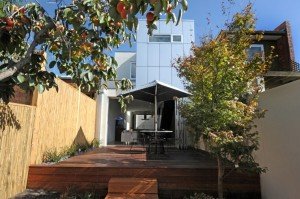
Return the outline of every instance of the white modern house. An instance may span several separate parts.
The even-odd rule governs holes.
[[[140,20],[137,32],[136,52],[116,52],[115,57],[118,63],[117,74],[117,79],[127,78],[131,80],[135,88],[140,88],[154,81],[156,81],[175,89],[184,90],[183,84],[177,73],[176,69],[172,66],[176,58],[189,55],[192,43],[195,41],[194,24],[194,20],[182,20],[178,26],[172,23],[166,24],[166,20],[161,20],[156,23],[158,28],[154,31],[152,37],[147,34],[146,20]],[[119,142],[121,131],[125,129],[154,129],[154,104],[152,103],[139,100],[135,100],[129,104],[126,113],[122,113],[118,101],[117,97],[119,93],[112,84],[105,90],[97,96],[97,114],[98,122],[96,128],[97,134],[103,145],[113,144]],[[161,129],[166,129],[174,131],[179,128],[176,124],[176,116],[175,99],[163,102],[159,102],[157,111],[158,117],[158,127]]]

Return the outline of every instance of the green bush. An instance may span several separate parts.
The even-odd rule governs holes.
[[[81,152],[84,152],[90,149],[96,148],[100,146],[100,142],[98,139],[94,139],[91,143],[89,143],[82,145],[77,144],[73,144],[69,147],[66,147],[62,148],[60,152],[57,151],[57,149],[51,149],[46,151],[43,155],[43,162],[45,163],[52,162],[56,163],[60,161],[64,158],[66,158],[74,156]]]
[[[91,141],[91,146],[92,148],[96,148],[100,146],[101,143],[100,140],[95,138],[96,139],[93,139],[92,143]]]
[[[59,162],[63,156],[59,153],[58,152],[56,149],[51,149],[53,150],[48,150],[44,152],[42,160],[44,162]]]

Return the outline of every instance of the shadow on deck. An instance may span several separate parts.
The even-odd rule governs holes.
[[[30,165],[27,187],[29,189],[40,189],[60,191],[62,192],[68,189],[74,189],[78,191],[95,191],[99,192],[101,196],[105,196],[107,193],[108,182],[110,178],[115,177],[155,178],[158,182],[159,198],[183,198],[184,195],[188,195],[197,192],[203,192],[209,194],[216,195],[217,189],[217,172],[216,161],[203,151],[188,150],[182,151],[175,149],[168,149],[164,155],[156,155],[152,154],[147,157],[144,148],[135,146],[130,152],[130,147],[122,146],[113,146],[109,147],[104,147],[82,155],[76,156],[54,165]],[[234,172],[226,178],[224,187],[227,198],[260,198],[260,182],[259,175],[238,172]]]

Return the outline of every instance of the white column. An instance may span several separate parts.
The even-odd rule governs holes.
[[[97,100],[96,126],[96,133],[95,137],[99,139],[101,144],[101,146],[107,146],[107,142],[108,122],[108,115],[109,103],[109,99],[105,92],[101,92],[97,97],[96,102]]]
[[[132,121],[132,115],[130,111],[126,111],[126,130],[130,130]]]

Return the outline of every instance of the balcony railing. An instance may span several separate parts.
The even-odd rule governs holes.
[[[273,66],[270,68],[270,71],[287,71],[300,72],[300,65],[299,63],[292,60],[291,59],[288,63],[288,65],[283,65],[285,66],[281,65]]]
[[[299,72],[300,70],[300,64],[299,63],[292,60],[291,59],[290,64],[292,71],[294,71]]]

